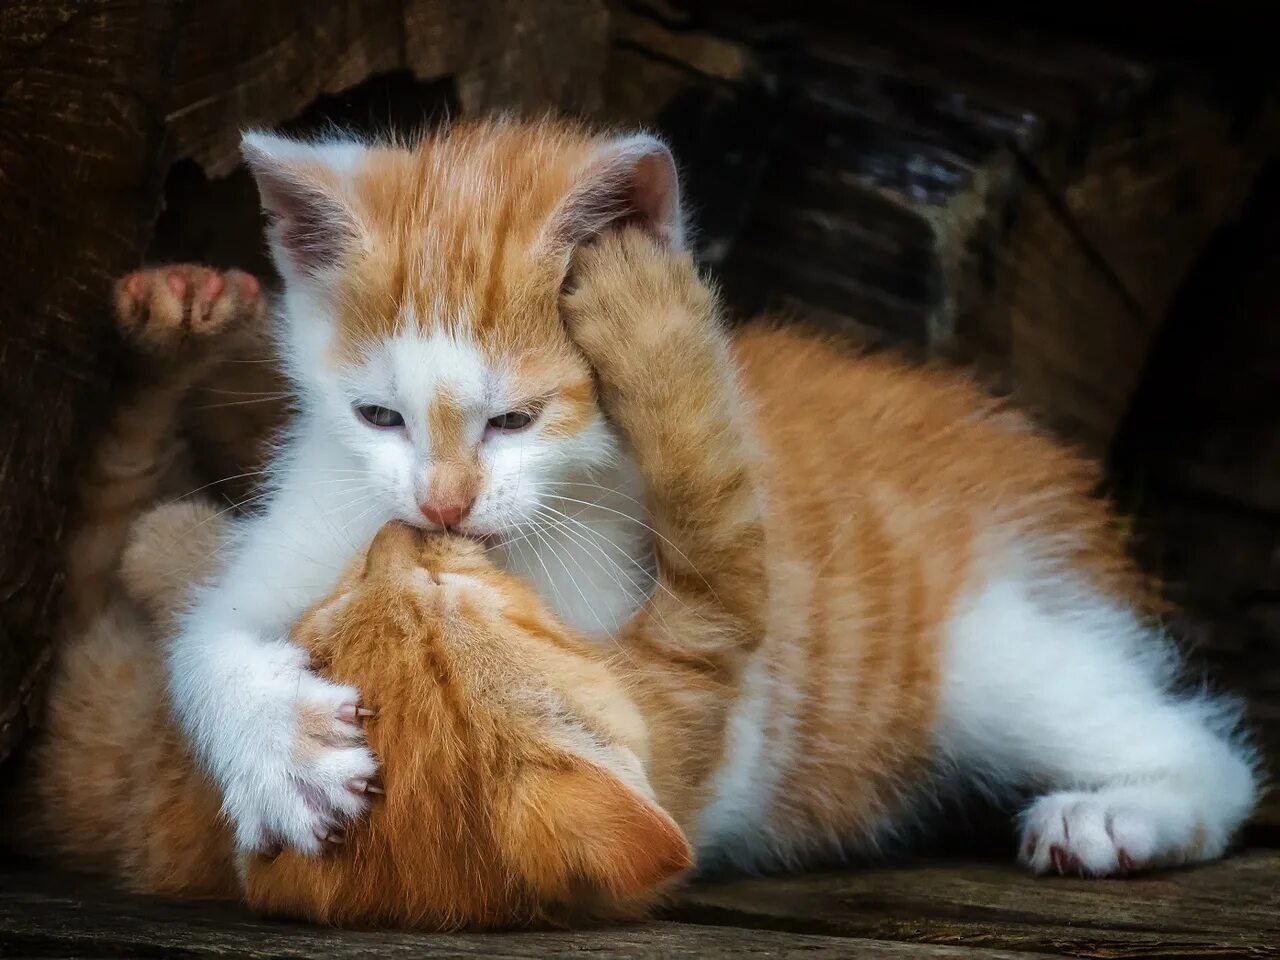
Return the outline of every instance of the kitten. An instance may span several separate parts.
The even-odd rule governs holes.
[[[1238,705],[1182,683],[1176,651],[1156,622],[1153,592],[1129,559],[1108,506],[1093,497],[1098,471],[966,382],[944,371],[912,368],[889,358],[863,357],[799,331],[750,325],[731,338],[719,328],[716,301],[684,258],[632,230],[580,254],[581,288],[565,300],[566,325],[599,376],[603,405],[630,443],[652,513],[661,588],[618,636],[623,650],[656,653],[646,686],[664,691],[665,703],[645,710],[655,748],[649,775],[665,807],[690,832],[700,863],[750,870],[795,866],[891,841],[947,793],[974,785],[1004,798],[1035,797],[1021,810],[1019,859],[1033,870],[1100,876],[1219,857],[1259,797],[1258,757],[1241,732]]]
[[[272,463],[270,493],[261,512],[240,527],[220,573],[196,595],[172,647],[167,676],[175,711],[202,763],[218,785],[241,850],[263,850],[279,842],[313,853],[336,824],[361,815],[368,799],[347,787],[376,775],[375,757],[365,747],[316,742],[295,750],[303,716],[326,714],[339,726],[360,715],[360,691],[315,676],[287,632],[300,615],[330,590],[347,561],[390,519],[485,539],[500,566],[532,584],[565,623],[606,639],[642,604],[653,582],[651,549],[637,473],[597,403],[590,368],[566,334],[559,313],[559,292],[576,245],[615,220],[641,220],[678,245],[681,227],[672,158],[651,136],[600,137],[565,124],[466,125],[408,148],[341,142],[301,143],[261,134],[247,135],[243,147],[271,221],[271,250],[285,282],[278,342],[299,410]]]
[[[794,331],[749,326],[731,338],[719,327],[716,302],[685,256],[638,230],[607,234],[582,251],[563,307],[566,326],[598,374],[604,407],[625,437],[649,494],[661,587],[608,647],[579,638],[522,581],[491,567],[475,543],[386,526],[325,599],[295,625],[292,638],[330,679],[360,687],[375,710],[367,742],[385,764],[385,797],[328,857],[241,855],[241,881],[251,907],[333,923],[494,926],[635,914],[687,866],[690,844],[700,865],[776,870],[877,848],[953,789],[975,784],[1010,797],[1039,793],[1022,811],[1019,858],[1034,870],[1104,875],[1219,856],[1257,798],[1256,760],[1237,731],[1233,705],[1198,691],[1177,691],[1177,657],[1146,613],[1147,595],[1101,502],[1091,499],[1094,471],[961,380],[850,352]],[[167,841],[223,851],[220,859],[142,877],[118,849],[107,864],[143,890],[230,883],[230,835],[213,814],[213,793],[181,750],[158,768],[126,764],[122,791],[157,810]],[[76,791],[46,791],[38,807],[53,834],[89,813],[95,828],[72,830],[87,852],[159,832],[146,817],[123,831],[134,810],[99,800],[86,809]],[[69,782],[89,749],[104,763],[134,757],[136,743],[177,741],[152,713],[112,748],[73,725],[37,783]],[[135,541],[126,566],[134,595],[163,623],[179,585],[155,574],[179,567],[146,533],[171,519],[160,513]],[[144,674],[83,671],[56,696],[98,709]],[[315,712],[294,747],[363,735]],[[215,530],[207,517],[170,541],[209,558]]]

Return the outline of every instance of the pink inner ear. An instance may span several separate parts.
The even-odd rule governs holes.
[[[661,153],[651,153],[640,157],[635,166],[631,182],[630,204],[635,210],[642,224],[655,231],[660,238],[677,247],[682,245],[682,226],[679,205],[678,181],[673,159],[664,147]]]
[[[290,160],[275,157],[246,143],[244,154],[257,183],[263,208],[271,220],[270,234],[277,257],[284,256],[295,271],[305,275],[312,275],[338,265],[342,256],[356,240],[357,232],[354,218],[344,204],[334,196],[320,174]]]
[[[570,247],[588,241],[606,229],[626,224],[635,224],[648,230],[657,238],[674,247],[683,246],[683,223],[680,208],[678,178],[673,157],[664,144],[651,136],[639,135],[612,142],[605,147],[584,173],[580,185],[568,199],[557,218],[555,233],[558,241]]]

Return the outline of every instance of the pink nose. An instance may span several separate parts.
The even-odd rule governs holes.
[[[421,512],[427,519],[443,528],[454,528],[465,518],[471,507],[471,503],[438,503],[429,501],[419,505]]]

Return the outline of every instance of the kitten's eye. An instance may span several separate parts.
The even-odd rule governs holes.
[[[496,430],[507,432],[514,432],[524,429],[532,423],[534,417],[532,413],[524,411],[510,411],[491,418],[487,422],[489,427]]]
[[[356,411],[363,420],[372,426],[384,428],[400,427],[404,425],[404,419],[401,414],[394,410],[386,407],[370,404],[356,405]]]

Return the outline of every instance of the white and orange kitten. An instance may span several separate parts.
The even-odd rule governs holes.
[[[1256,799],[1254,763],[1219,700],[1174,692],[1176,657],[1148,618],[1103,506],[1088,498],[1089,469],[956,380],[875,361],[856,362],[817,342],[786,334],[716,335],[713,306],[660,260],[681,245],[683,230],[673,160],[650,136],[599,137],[563,124],[464,125],[408,148],[246,136],[244,148],[272,222],[271,249],[285,281],[279,339],[301,412],[273,467],[273,488],[263,512],[241,525],[219,576],[198,590],[170,650],[170,692],[176,716],[218,788],[242,852],[281,843],[314,852],[340,821],[362,815],[378,764],[359,736],[360,692],[311,673],[307,653],[286,639],[297,617],[332,589],[345,565],[389,519],[484,538],[500,566],[532,584],[555,614],[579,631],[658,648],[676,677],[723,670],[735,678],[704,712],[715,769],[658,769],[669,789],[706,782],[694,831],[701,858],[757,869],[792,863],[856,833],[865,842],[901,827],[924,792],[866,786],[925,778],[1043,792],[1024,815],[1024,859],[1038,871],[1070,864],[1090,874],[1219,855]],[[610,282],[564,298],[573,259],[608,227],[639,225],[659,247],[619,261]],[[794,787],[813,756],[828,758],[814,796]],[[827,755],[860,729],[857,758]],[[672,698],[672,711],[700,715],[696,697]],[[596,321],[581,326],[584,296]],[[831,671],[800,670],[830,660]]]
[[[313,851],[336,819],[360,815],[366,799],[347,785],[376,773],[374,757],[361,745],[332,746],[303,764],[293,750],[299,710],[320,710],[334,717],[333,740],[344,743],[360,692],[326,682],[307,671],[306,656],[284,638],[299,615],[329,590],[346,563],[390,518],[487,539],[499,564],[532,584],[566,623],[591,634],[610,635],[642,603],[653,580],[639,480],[594,400],[590,369],[563,333],[557,302],[575,245],[615,219],[644,216],[680,242],[673,162],[664,145],[647,136],[595,139],[564,127],[468,127],[409,150],[341,142],[306,144],[262,134],[246,135],[243,148],[271,220],[271,251],[286,284],[279,313],[279,347],[300,413],[271,466],[271,492],[263,510],[240,526],[220,577],[196,596],[171,653],[170,676],[174,709],[221,792],[242,849],[260,849],[278,841]]]

